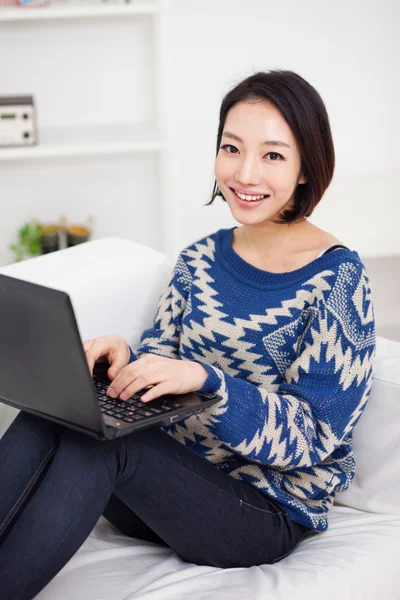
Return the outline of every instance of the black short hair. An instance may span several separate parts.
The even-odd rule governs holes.
[[[332,180],[335,163],[334,147],[328,115],[323,101],[318,92],[308,82],[295,72],[284,70],[273,70],[266,72],[258,72],[244,79],[225,95],[221,103],[217,138],[216,155],[218,155],[223,130],[228,112],[236,103],[258,101],[265,102],[276,107],[288,124],[298,144],[301,161],[301,172],[306,178],[306,183],[298,185],[295,191],[293,209],[284,209],[275,223],[292,223],[310,216]],[[211,200],[205,205],[210,205],[219,194],[225,200],[215,180]]]

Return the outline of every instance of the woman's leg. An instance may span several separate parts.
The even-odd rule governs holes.
[[[34,417],[21,411],[0,440],[0,546],[16,520],[22,513],[24,508],[37,487],[49,466],[58,446],[59,439],[65,428],[45,420]]]
[[[103,516],[121,532],[127,536],[140,539],[166,546],[168,545],[154,532],[121,500],[113,493],[103,512]]]
[[[224,472],[158,428],[154,428],[125,437],[128,457],[135,453],[137,444],[141,453],[133,477],[120,479],[113,493],[131,510],[131,529],[135,532],[135,521],[138,520],[138,528],[143,523],[184,560],[191,563],[225,568],[234,567],[247,567],[263,564],[273,564],[291,553],[303,538],[315,532],[300,524],[292,521],[284,508],[276,501],[267,497],[249,484],[239,480]]]
[[[90,533],[114,492],[129,509],[186,561],[220,567],[248,566],[275,562],[291,552],[308,529],[291,521],[285,510],[252,487],[224,473],[158,428],[152,428],[107,442],[100,442],[76,432],[65,430],[59,438],[59,446],[42,480],[0,547],[0,600],[30,600],[52,579],[80,547]],[[8,505],[16,503],[32,474],[26,470],[21,457],[28,454],[27,444],[20,432],[34,429],[26,422],[40,419],[27,416],[14,423],[0,442],[0,456],[8,456],[8,468],[0,479],[0,489],[8,489],[7,497],[14,495]],[[45,451],[49,452],[51,439],[47,439]],[[21,485],[21,473],[27,479]],[[16,469],[10,455],[15,457]]]
[[[30,600],[52,579],[80,547],[92,530],[105,507],[120,476],[124,474],[127,466],[132,476],[136,461],[127,462],[125,450],[120,451],[122,438],[107,442],[101,442],[71,430],[63,428],[31,415],[20,413],[0,441],[0,489],[7,491],[0,503],[0,516],[6,526],[0,547],[0,600]],[[27,496],[26,492],[36,478],[41,470],[40,484]],[[44,475],[42,469],[43,463],[47,464]],[[15,507],[21,507],[18,512]]]
[[[8,429],[0,446],[0,480],[3,484],[0,496],[0,547],[4,540],[43,478],[57,449],[61,435],[66,430],[63,426],[20,412],[16,418],[13,426]],[[126,535],[165,545],[163,541],[116,496],[112,494],[103,512],[104,517]]]

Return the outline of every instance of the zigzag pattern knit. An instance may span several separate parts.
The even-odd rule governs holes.
[[[222,400],[204,412],[160,428],[233,477],[247,482],[283,505],[293,520],[317,531],[324,531],[328,526],[327,515],[337,492],[348,488],[356,472],[352,446],[352,432],[366,405],[372,384],[375,353],[375,321],[368,276],[357,252],[341,248],[320,257],[300,269],[285,273],[272,273],[255,268],[240,257],[232,248],[232,229],[219,230],[186,248],[180,253],[167,288],[161,296],[153,327],[143,332],[136,356],[131,350],[131,361],[148,352],[176,359],[198,361],[210,374],[201,390],[221,394]]]

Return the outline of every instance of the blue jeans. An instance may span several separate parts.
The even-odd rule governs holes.
[[[273,563],[288,555],[311,530],[291,520],[283,507],[248,484],[235,479],[195,453],[156,426],[110,441],[102,442],[21,411],[0,441],[0,600],[31,600],[53,578],[77,551],[89,535],[102,514],[123,532],[132,537],[149,540],[172,548],[183,560],[200,565],[220,567],[245,567]]]

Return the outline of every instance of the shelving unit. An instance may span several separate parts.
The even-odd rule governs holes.
[[[84,2],[77,4],[58,3],[53,1],[53,4],[47,7],[33,9],[16,7],[0,8],[0,22],[25,21],[37,21],[57,19],[73,19],[127,16],[157,14],[160,10],[160,2],[140,1],[130,4],[122,4],[122,5],[93,2]]]
[[[153,152],[166,148],[166,141],[161,139],[160,133],[154,125],[120,124],[108,125],[101,124],[95,126],[42,129],[38,145],[27,147],[12,147],[0,149],[0,161],[20,160],[91,155],[96,155],[144,152]]]
[[[33,214],[40,220],[43,213],[45,223],[56,210],[55,199],[59,204],[58,214],[68,214],[68,210],[93,212],[93,195],[88,201],[92,208],[86,208],[85,190],[93,190],[93,173],[97,170],[96,156],[113,173],[119,173],[115,185],[118,193],[113,193],[111,180],[105,171],[98,185],[101,228],[97,236],[118,235],[119,228],[116,219],[126,212],[126,221],[132,220],[132,239],[152,245],[169,254],[173,237],[171,209],[169,205],[167,111],[165,104],[165,17],[168,0],[138,0],[129,4],[103,3],[99,0],[74,1],[52,0],[51,6],[31,9],[15,7],[0,8],[0,54],[12,56],[13,66],[0,63],[0,76],[5,84],[1,93],[5,95],[33,94],[39,118],[38,144],[27,147],[0,147],[0,168],[8,189],[7,214],[0,214],[0,236],[3,246],[0,250],[0,264],[6,264],[4,247],[13,241],[17,228]],[[140,198],[139,206],[120,204],[106,216],[104,208],[111,196],[115,202]],[[71,194],[71,182],[76,183],[77,195],[82,194],[82,201],[72,196],[68,205],[66,197]],[[29,189],[29,206],[21,194],[24,189]],[[125,237],[127,228],[124,221],[119,229]],[[138,222],[138,211],[142,211],[143,223]],[[62,176],[68,177],[63,188]],[[46,186],[41,185],[46,172]],[[93,77],[93,87],[87,82]],[[73,103],[67,103],[69,94]],[[51,86],[46,79],[50,74]],[[148,176],[153,180],[146,185]]]

